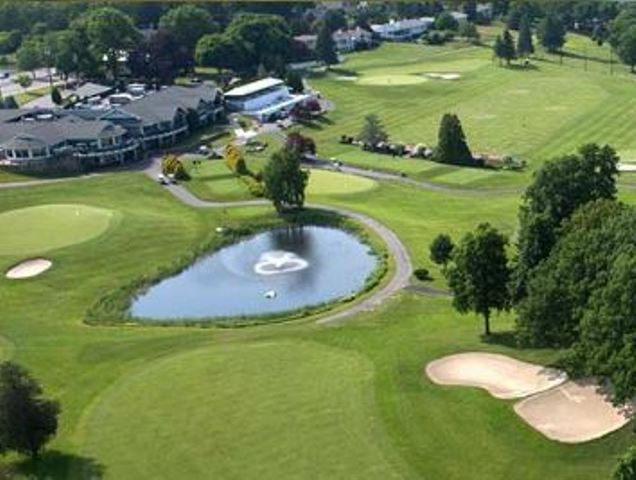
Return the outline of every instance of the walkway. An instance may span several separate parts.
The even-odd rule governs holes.
[[[391,230],[376,220],[363,214],[339,207],[316,204],[310,204],[309,207],[327,210],[353,219],[363,224],[375,232],[384,242],[394,260],[394,272],[392,278],[380,289],[361,301],[343,310],[320,317],[316,322],[322,324],[335,322],[344,318],[363,312],[375,309],[395,293],[405,288],[409,285],[412,272],[412,265],[408,251],[396,234]],[[184,187],[179,184],[175,185],[167,185],[163,187],[184,204],[196,208],[221,208],[259,206],[270,205],[270,201],[260,200],[251,200],[228,202],[214,202],[202,200],[194,195]],[[160,170],[160,157],[155,157],[144,173],[155,179]]]

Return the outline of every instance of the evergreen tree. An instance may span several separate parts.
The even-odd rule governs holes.
[[[54,86],[51,91],[51,98],[52,102],[56,105],[60,105],[63,103],[63,99],[61,94],[58,88]]]
[[[42,390],[40,386],[29,374],[25,369],[11,362],[3,362],[0,366],[0,453],[11,451],[28,454],[33,458],[37,457],[41,449],[56,432],[58,424],[57,419],[60,409],[57,402],[42,398]]]
[[[566,29],[561,19],[554,14],[548,14],[541,23],[538,30],[538,35],[542,45],[549,52],[554,53],[560,50],[565,43],[565,39]]]
[[[504,30],[503,35],[497,37],[495,43],[494,48],[494,52],[497,57],[501,60],[505,60],[507,65],[516,57],[516,52],[514,42],[512,35],[508,29]]]
[[[300,74],[296,71],[292,70],[288,70],[286,74],[286,82],[288,86],[289,86],[293,93],[302,93],[304,90],[304,86],[302,78]]]
[[[454,247],[451,237],[447,234],[439,234],[430,245],[430,257],[433,262],[439,265],[445,266],[450,261]]]
[[[435,160],[441,163],[455,164],[460,165],[473,165],[473,158],[471,152],[467,144],[461,123],[456,114],[445,114],[442,118],[440,125],[438,136],[438,144],[435,150],[434,155]]]
[[[332,37],[332,33],[327,24],[323,23],[319,30],[316,42],[316,53],[319,59],[323,61],[328,66],[338,63],[338,57],[335,48],[335,44]]]
[[[632,73],[636,72],[636,21],[632,26],[623,32],[618,39],[618,43],[616,47],[616,52],[620,59],[626,64],[630,66]]]
[[[387,142],[389,137],[377,115],[373,114],[369,114],[364,117],[364,124],[362,129],[356,138],[364,144],[367,145],[374,146],[381,142]]]
[[[529,16],[525,14],[520,21],[519,32],[517,42],[517,52],[520,57],[526,57],[534,53],[534,47],[532,37],[532,33]]]

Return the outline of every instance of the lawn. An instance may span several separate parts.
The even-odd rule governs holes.
[[[490,47],[461,44],[439,47],[411,44],[388,43],[375,50],[348,55],[345,61],[327,73],[316,73],[309,79],[312,86],[337,106],[324,121],[303,128],[305,132],[316,139],[321,156],[339,158],[347,163],[406,172],[409,176],[462,187],[521,186],[529,180],[532,171],[546,159],[576,150],[582,143],[594,141],[611,144],[628,158],[636,148],[636,138],[629,133],[636,130],[636,77],[605,72],[597,60],[587,71],[567,62],[581,61],[568,56],[560,66],[559,58],[540,52],[530,68],[504,68],[493,62]],[[379,116],[393,141],[435,145],[440,117],[447,111],[459,114],[470,145],[474,152],[516,156],[526,160],[530,167],[522,173],[488,171],[472,172],[467,175],[454,172],[454,167],[433,165],[429,162],[402,160],[370,154],[338,142],[341,135],[357,135],[365,115],[373,113]],[[568,47],[572,53],[588,48],[602,56],[605,50],[583,37],[571,34]],[[455,80],[431,79],[429,73],[456,73],[461,77]]]
[[[564,446],[547,440],[516,418],[511,403],[498,401],[479,390],[433,386],[421,373],[426,362],[441,355],[462,350],[499,351],[532,361],[551,362],[559,352],[512,349],[501,335],[494,344],[480,340],[481,323],[471,316],[458,317],[447,300],[402,293],[380,308],[334,328],[321,328],[307,321],[239,329],[162,328],[137,326],[87,327],[82,321],[85,310],[105,292],[168,264],[214,236],[215,227],[251,224],[272,217],[270,207],[196,210],[185,207],[154,182],[137,173],[119,173],[67,183],[0,191],[0,213],[38,205],[81,204],[117,213],[118,219],[97,236],[52,248],[44,243],[34,254],[45,252],[57,267],[37,278],[14,283],[1,278],[0,357],[10,357],[30,368],[43,383],[48,394],[60,400],[63,408],[59,434],[39,463],[3,461],[14,473],[55,478],[260,478],[335,478],[554,479],[596,480],[606,478],[617,456],[635,439],[628,429],[583,446]],[[369,213],[394,230],[405,242],[416,266],[428,266],[427,244],[440,231],[448,231],[456,238],[481,221],[489,221],[510,235],[515,231],[518,196],[438,193],[384,182],[348,195],[312,194],[311,199]],[[512,318],[503,315],[492,322],[497,333],[509,331]],[[21,257],[15,254],[0,254],[0,268],[6,268]],[[55,230],[68,219],[60,215],[49,228]],[[634,202],[635,194],[629,190],[624,199]],[[443,286],[438,271],[433,270],[437,283]]]

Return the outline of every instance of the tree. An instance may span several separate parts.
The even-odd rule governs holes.
[[[41,42],[35,38],[29,38],[28,40],[24,41],[16,53],[16,59],[18,68],[23,71],[30,71],[35,77],[35,70],[43,66],[44,66]]]
[[[554,53],[560,50],[565,43],[566,29],[561,19],[554,14],[548,14],[539,25],[538,34],[542,46],[549,52]]]
[[[193,56],[195,47],[202,36],[214,33],[219,30],[218,26],[213,20],[207,10],[193,5],[183,5],[178,7],[169,9],[160,19],[159,24],[160,29],[164,30],[171,33],[179,45],[183,47]]]
[[[251,14],[241,14],[235,16],[224,32],[245,54],[243,59],[242,70],[252,72],[262,63],[267,69],[274,70],[280,63],[284,63],[291,56],[292,35],[284,18],[277,15]]]
[[[467,144],[461,123],[457,115],[447,113],[442,117],[438,134],[438,143],[434,153],[434,159],[440,163],[444,163],[462,165],[470,165],[474,163],[472,154]]]
[[[286,77],[286,82],[289,87],[293,93],[302,93],[304,90],[304,86],[302,76],[297,71],[293,70],[288,70]]]
[[[459,23],[458,34],[462,37],[472,40],[473,42],[477,42],[479,40],[480,36],[475,24],[467,21],[463,21]]]
[[[236,71],[240,71],[245,68],[246,58],[247,54],[243,49],[241,43],[237,43],[231,38],[226,35],[220,34],[210,34],[202,37],[197,44],[195,54],[196,65],[217,68],[220,72],[224,69],[228,69]]]
[[[331,33],[335,32],[336,30],[343,29],[347,28],[347,20],[345,14],[342,10],[338,9],[339,10],[327,10],[324,15],[323,19],[318,23],[322,25],[318,25],[318,32],[322,27],[323,25],[328,28]]]
[[[618,42],[615,48],[618,56],[624,63],[630,66],[632,73],[636,73],[636,22],[622,33],[618,39]]]
[[[444,267],[446,266],[451,259],[452,253],[455,246],[451,238],[448,234],[439,234],[433,241],[430,246],[430,257],[433,262]]]
[[[366,145],[375,146],[381,142],[387,142],[389,137],[377,115],[373,114],[369,114],[364,117],[364,123],[361,132],[358,134],[357,139]]]
[[[518,252],[513,284],[513,299],[518,300],[525,295],[525,285],[531,270],[547,258],[559,235],[559,230],[565,221],[580,207],[589,202],[600,199],[615,199],[618,157],[612,147],[589,144],[581,147],[577,154],[564,156],[546,162],[535,174],[533,182],[528,186],[524,195],[524,202],[520,209],[520,230],[517,248]]]
[[[532,32],[530,22],[528,15],[524,15],[520,21],[519,32],[517,42],[517,52],[520,57],[526,57],[534,53],[534,47],[532,37]]]
[[[51,98],[52,102],[56,105],[60,105],[63,103],[63,99],[61,94],[58,88],[54,86],[51,91]]]
[[[176,180],[188,180],[189,176],[183,164],[176,155],[170,154],[166,154],[162,159],[161,168],[162,166],[162,173],[165,175],[169,175],[173,176]]]
[[[280,213],[289,208],[302,208],[304,203],[305,195],[305,191],[309,177],[309,171],[305,170],[301,168],[301,157],[298,151],[292,149],[284,148],[273,154],[263,170],[263,180],[265,187],[265,196],[272,201],[275,208]]]
[[[484,317],[484,335],[490,335],[490,317],[493,310],[501,311],[507,309],[509,304],[507,285],[509,278],[509,272],[505,248],[507,244],[507,239],[488,223],[479,224],[475,232],[467,233],[453,252],[453,261],[449,266],[445,273],[450,288],[453,293],[453,305],[458,312],[465,313],[472,311]]]
[[[16,84],[17,83],[24,89],[28,88],[32,84],[33,80],[32,79],[29,75],[23,74],[19,74],[15,80]]]
[[[510,65],[510,63],[516,56],[516,52],[514,42],[512,35],[509,30],[506,29],[501,36],[497,36],[494,46],[494,52],[497,57],[501,60],[505,60],[507,65]]]
[[[323,24],[318,33],[316,44],[316,51],[317,57],[325,63],[328,66],[338,63],[338,56],[335,49],[335,43],[332,37],[332,33],[326,24]]]
[[[293,132],[289,134],[288,133],[285,144],[285,148],[298,152],[302,156],[308,154],[315,155],[316,151],[316,145],[313,139],[308,136],[304,136],[297,132]]]
[[[230,143],[225,148],[224,154],[224,158],[226,165],[230,171],[238,175],[244,175],[248,173],[248,169],[245,162],[242,152],[234,145]]]
[[[56,433],[58,424],[57,418],[59,414],[60,408],[57,402],[42,398],[42,388],[30,375],[25,369],[11,362],[2,362],[0,366],[0,452],[14,451],[19,453],[28,454],[33,458],[37,457],[41,449]]]
[[[449,12],[445,11],[440,13],[435,20],[434,26],[436,30],[457,30],[459,23]]]
[[[187,71],[191,64],[191,55],[179,44],[171,33],[165,30],[158,30],[147,39],[139,43],[137,47],[129,54],[128,65],[134,77],[143,79],[149,83],[155,83],[164,85],[173,83],[175,78],[180,72]]]
[[[627,451],[620,459],[614,471],[613,475],[612,480],[636,480],[636,446],[632,445]]]
[[[80,21],[90,44],[90,48],[95,58],[104,61],[114,80],[118,80],[118,65],[121,58],[134,48],[141,38],[139,33],[134,26],[131,18],[116,8],[108,7],[103,7],[88,12]]]
[[[8,96],[4,98],[3,107],[1,108],[8,109],[18,109],[19,107],[18,103],[17,102],[13,96]]]

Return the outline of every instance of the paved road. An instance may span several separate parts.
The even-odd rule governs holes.
[[[412,264],[407,249],[394,232],[376,220],[363,214],[342,208],[316,204],[310,204],[309,207],[326,210],[355,219],[369,228],[382,238],[393,258],[395,263],[394,273],[391,279],[382,288],[363,300],[343,310],[320,317],[316,322],[321,324],[332,323],[362,312],[375,309],[394,294],[408,286],[412,272]],[[195,196],[182,185],[169,185],[164,187],[179,200],[185,204],[195,208],[224,208],[269,205],[270,202],[263,200],[252,200],[228,202],[213,202],[203,200]],[[155,157],[145,171],[151,178],[155,179],[160,170],[160,157]]]

